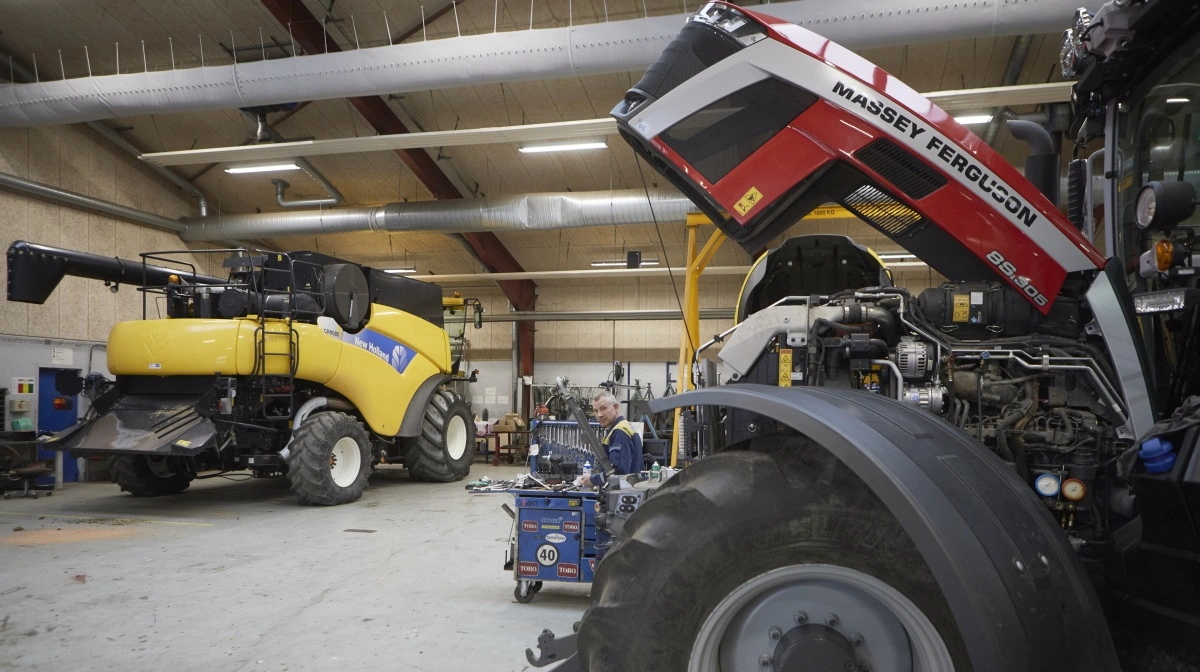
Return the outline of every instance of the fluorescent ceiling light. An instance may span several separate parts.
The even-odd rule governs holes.
[[[416,273],[415,267],[408,267],[404,268],[400,268],[386,269],[383,272],[391,274],[412,274]]]
[[[256,165],[235,166],[226,168],[225,172],[232,174],[267,172],[294,170],[299,169],[299,166],[293,162],[283,163]]]
[[[522,153],[535,153],[597,149],[602,149],[607,148],[607,144],[605,140],[596,140],[592,141],[581,141],[550,143],[520,145],[518,150]]]
[[[589,263],[593,267],[627,267],[628,263],[626,260],[595,260]],[[651,266],[658,266],[660,261],[656,258],[651,258],[647,259],[642,259],[640,264],[642,267]]]
[[[1186,104],[1190,102],[1190,98],[1169,98],[1165,100],[1167,104]]]
[[[955,121],[961,124],[966,125],[982,124],[992,121],[993,115],[989,114],[980,114],[976,115],[966,115],[954,117]]]

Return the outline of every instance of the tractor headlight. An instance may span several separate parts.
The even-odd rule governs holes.
[[[1084,41],[1091,23],[1091,15],[1085,8],[1079,8],[1075,14],[1072,28],[1063,32],[1060,60],[1062,75],[1066,80],[1077,75],[1079,71],[1079,64],[1088,56],[1088,50]]]
[[[767,37],[766,29],[756,21],[752,19],[733,7],[722,3],[714,2],[703,6],[690,20],[706,23],[728,34],[746,46],[753,44]]]
[[[1154,228],[1169,232],[1179,223],[1191,217],[1194,213],[1197,202],[1197,194],[1195,188],[1188,182],[1168,182],[1152,181],[1145,185],[1138,194],[1135,204],[1135,224],[1142,229]]]

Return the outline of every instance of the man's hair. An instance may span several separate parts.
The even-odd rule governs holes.
[[[592,402],[601,402],[607,405],[617,406],[618,402],[614,395],[606,391],[601,391],[592,397]]]

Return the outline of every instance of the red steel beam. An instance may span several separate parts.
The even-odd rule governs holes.
[[[340,48],[326,33],[323,23],[312,14],[300,0],[259,0],[280,23],[290,27],[292,37],[306,53],[339,52]],[[431,193],[435,199],[456,199],[465,197],[423,149],[395,150],[405,164]],[[462,234],[486,268],[492,272],[520,272],[524,270],[495,235],[489,232]],[[383,99],[377,96],[349,98],[362,117],[380,134],[394,134],[410,132]],[[536,284],[529,280],[499,282],[509,301],[520,311],[534,310]],[[434,19],[452,7],[451,3],[434,14]],[[530,352],[532,356],[532,328],[529,332]]]

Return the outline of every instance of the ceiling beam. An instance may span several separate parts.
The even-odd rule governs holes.
[[[412,276],[423,281],[442,285],[469,282],[497,282],[520,279],[543,280],[607,280],[623,278],[647,278],[681,276],[686,272],[687,268],[677,268],[599,269],[580,269],[553,271],[540,271],[517,273],[493,273],[426,275]],[[705,268],[704,277],[723,275],[745,276],[750,270],[751,266],[721,266]]]
[[[607,118],[512,126],[396,134],[365,137],[307,141],[238,147],[211,148],[142,154],[142,159],[163,166],[226,161],[271,160],[307,156],[474,145],[516,143],[551,140],[596,139],[617,133],[615,120]],[[1072,82],[993,87],[933,92],[922,94],[945,111],[981,110],[997,107],[1070,102]]]
[[[339,52],[341,48],[325,31],[324,24],[311,13],[300,0],[259,0],[283,26],[289,26],[294,40],[306,53]],[[396,150],[403,162],[436,199],[458,199],[464,196],[423,148]],[[463,234],[480,261],[492,272],[522,272],[522,267],[493,233]],[[386,135],[407,134],[409,130],[380,96],[365,96],[348,99],[357,111],[378,133]],[[509,300],[518,310],[530,310],[534,309],[535,285],[530,279],[501,282],[501,287]]]
[[[415,132],[391,135],[289,142],[248,146],[209,148],[142,154],[141,159],[162,166],[249,160],[269,160],[309,156],[459,146],[529,142],[545,140],[588,139],[594,140],[617,133],[615,119],[596,119],[459,130]]]

